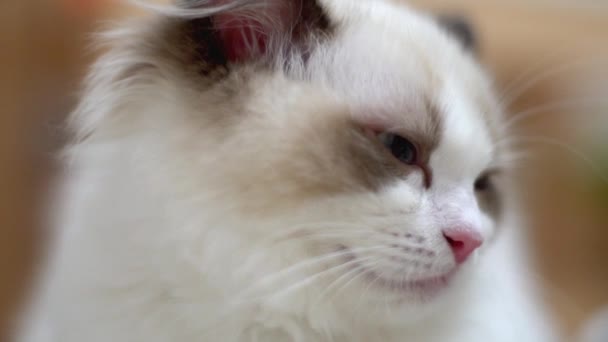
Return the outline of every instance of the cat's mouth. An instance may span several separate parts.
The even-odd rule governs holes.
[[[384,276],[372,270],[366,269],[362,267],[361,271],[365,273],[366,278],[370,283],[373,286],[381,287],[392,292],[408,294],[415,294],[425,297],[431,297],[438,294],[448,286],[455,272],[455,269],[445,274],[431,277],[411,280],[391,278]]]
[[[393,277],[365,266],[357,261],[358,259],[357,255],[351,251],[348,247],[342,245],[338,247],[341,252],[344,253],[346,262],[351,263],[351,269],[359,271],[362,275],[370,287],[374,287],[402,295],[414,295],[426,298],[430,298],[436,296],[450,284],[452,279],[457,271],[456,267],[442,274],[425,277],[421,277],[416,279],[408,279],[397,275]]]

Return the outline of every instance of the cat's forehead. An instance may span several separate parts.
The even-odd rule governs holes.
[[[381,4],[362,4],[349,7],[350,12],[342,12],[344,23],[326,50],[321,50],[318,56],[313,57],[312,78],[317,77],[331,84],[348,102],[352,115],[363,122],[400,133],[415,134],[426,148],[453,155],[466,151],[457,161],[465,161],[470,155],[483,156],[467,163],[473,167],[480,168],[489,163],[493,153],[492,147],[499,138],[498,128],[500,112],[489,83],[472,56],[447,34],[431,19],[393,5]],[[450,148],[441,148],[447,143]]]

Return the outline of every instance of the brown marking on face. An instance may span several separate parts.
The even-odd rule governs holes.
[[[502,202],[498,187],[496,183],[496,178],[500,176],[500,175],[498,170],[490,170],[483,174],[475,183],[475,192],[480,209],[491,217],[496,220],[500,219],[502,212]]]
[[[373,193],[396,181],[405,179],[414,172],[420,172],[419,168],[402,164],[388,152],[386,148],[376,136],[368,134],[365,128],[353,120],[347,108],[315,107],[302,111],[298,110],[299,115],[306,115],[307,119],[293,123],[298,127],[293,126],[280,129],[253,126],[250,120],[257,113],[249,113],[243,116],[242,127],[237,129],[273,129],[264,133],[264,142],[257,141],[258,146],[264,146],[264,150],[249,150],[256,147],[254,143],[240,142],[238,146],[244,143],[243,151],[230,148],[233,153],[228,162],[235,161],[234,166],[225,167],[221,178],[230,181],[224,190],[241,194],[246,193],[257,200],[239,204],[239,211],[257,217],[270,216],[299,207],[299,203],[309,203],[325,198],[336,196]]]
[[[380,126],[373,128],[380,133],[384,132],[388,132],[399,135],[413,143],[417,150],[417,161],[414,166],[420,168],[424,174],[424,181],[427,188],[431,187],[433,179],[433,172],[429,164],[431,155],[440,143],[443,125],[442,124],[440,109],[430,100],[423,100],[423,105],[417,108],[405,109],[405,113],[398,113],[398,115],[389,115],[395,123],[390,125]]]
[[[352,120],[344,112],[343,115],[325,118],[311,123],[307,130],[297,130],[292,141],[288,142],[292,152],[282,165],[276,165],[292,178],[290,182],[300,185],[306,192],[332,194],[368,191],[376,191],[391,182],[404,177],[413,172],[414,168],[399,164],[376,137],[368,134],[365,129]]]
[[[366,134],[365,130],[354,122],[350,122],[346,127],[346,131],[338,139],[336,146],[344,151],[348,159],[345,161],[343,167],[349,171],[350,177],[358,183],[361,187],[372,191],[376,191],[389,183],[401,178],[404,178],[416,171],[415,167],[403,164],[394,158],[386,148],[375,135]],[[337,149],[334,153],[341,153]]]
[[[310,190],[315,189],[315,193],[321,192],[338,193],[357,191],[378,191],[388,184],[407,177],[415,172],[430,172],[426,167],[431,154],[440,142],[441,122],[438,110],[429,104],[427,113],[417,113],[425,124],[425,128],[420,130],[414,128],[410,130],[403,128],[403,132],[407,131],[407,137],[416,143],[421,152],[421,165],[407,165],[397,160],[375,135],[359,122],[353,119],[346,109],[332,115],[330,111],[327,115],[312,115],[306,130],[298,129],[294,131],[293,141],[286,142],[292,145],[293,150],[285,164],[277,167],[282,168],[287,165],[288,174],[295,176],[294,182]],[[409,122],[421,123],[418,117]],[[429,183],[432,176],[426,174]]]
[[[494,145],[492,152],[492,159],[495,161],[500,159],[500,155],[508,152],[506,146],[500,143],[505,137],[502,107],[493,99],[495,98],[490,89],[478,89],[476,99],[479,109],[481,115],[490,138],[490,143]],[[483,191],[476,191],[476,195],[480,209],[495,220],[501,219],[503,206],[500,186],[498,180],[503,179],[504,175],[499,168],[493,168],[486,171],[480,175],[476,183],[476,189],[480,184],[477,182],[482,182]]]
[[[359,156],[357,163],[368,165],[357,169],[361,171],[367,171],[362,179],[374,180],[383,184],[400,178],[404,178],[413,172],[420,171],[424,174],[424,181],[427,188],[432,185],[433,173],[429,163],[431,155],[440,143],[442,126],[439,108],[430,101],[424,101],[424,108],[393,116],[394,120],[401,121],[394,129],[386,128],[389,132],[400,135],[414,144],[417,150],[417,162],[413,165],[407,165],[396,159],[378,139],[372,136],[365,146],[375,146],[375,154],[368,155],[364,149],[358,149],[355,155]]]
[[[421,166],[425,172],[425,184],[427,188],[431,187],[433,179],[433,171],[430,166],[430,158],[432,153],[438,146],[440,142],[443,126],[441,118],[440,109],[430,101],[426,101],[426,111],[428,118],[424,132],[420,138],[423,143],[424,158],[421,162]]]
[[[264,194],[251,196],[260,200],[243,204],[241,210],[256,216],[266,215],[296,207],[298,203],[309,203],[318,199],[357,193],[375,193],[394,183],[401,181],[418,172],[430,172],[425,175],[427,186],[432,182],[431,169],[404,164],[395,158],[374,133],[370,134],[369,127],[351,112],[352,108],[343,104],[335,104],[330,96],[329,104],[326,97],[313,89],[300,90],[302,98],[292,100],[290,104],[279,111],[287,111],[292,114],[281,113],[276,115],[288,115],[289,124],[276,126],[271,118],[256,119],[264,113],[243,111],[241,115],[242,121],[220,135],[229,138],[247,131],[262,131],[256,135],[264,141],[243,141],[229,151],[230,160],[234,160],[237,164],[224,167],[234,173],[224,173],[221,177],[230,180],[230,186],[240,193],[248,192]],[[401,134],[414,142],[420,150],[421,164],[427,167],[430,156],[440,143],[442,129],[441,110],[429,101],[417,111],[406,111],[390,116],[395,123],[394,134]],[[248,103],[264,97],[254,89],[238,101]],[[263,150],[255,150],[256,146],[263,147]]]

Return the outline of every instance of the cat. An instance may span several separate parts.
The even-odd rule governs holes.
[[[93,67],[80,102],[69,122],[76,138],[65,152],[67,171],[56,211],[58,228],[38,294],[19,342],[205,342],[286,341],[327,342],[525,342],[557,341],[554,330],[530,277],[521,215],[509,170],[509,134],[491,81],[472,52],[470,35],[461,40],[433,18],[400,3],[378,0],[184,0],[170,6],[145,5],[156,14],[136,19],[105,35],[106,52]]]

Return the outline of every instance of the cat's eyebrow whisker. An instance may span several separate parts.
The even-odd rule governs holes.
[[[500,95],[499,100],[501,104],[509,105],[510,103],[506,102],[506,97],[516,89],[520,87],[524,83],[536,75],[545,71],[546,70],[546,66],[550,59],[560,55],[554,51],[552,54],[539,56],[534,63],[529,63],[527,68],[526,68],[508,82],[502,86],[502,90]]]
[[[503,85],[503,89],[500,98],[502,101],[508,94],[513,92],[522,87],[523,83],[529,82],[530,79],[533,78],[542,73],[548,73],[549,71],[565,64],[570,64],[573,68],[580,64],[582,65],[591,64],[595,56],[582,56],[570,61],[561,61],[556,59],[565,55],[567,49],[563,48],[564,49],[557,49],[551,52],[540,55],[532,63],[527,63],[527,67],[519,73],[507,83]],[[555,65],[548,68],[547,65]],[[545,77],[550,77],[550,75]]]
[[[509,106],[523,94],[528,90],[538,83],[565,72],[574,70],[581,67],[590,67],[597,63],[605,63],[605,57],[603,58],[594,56],[592,57],[584,57],[568,63],[559,64],[544,71],[540,71],[536,74],[533,74],[531,69],[529,76],[523,77],[506,87],[499,99],[499,102],[504,106]]]
[[[516,166],[520,164],[521,161],[530,160],[533,156],[530,151],[516,150],[518,151],[511,151],[501,156],[498,160],[494,162],[495,167],[502,169],[512,169]]]
[[[599,106],[608,105],[608,101],[604,98],[594,97],[565,99],[546,103],[530,107],[514,114],[503,124],[502,131],[508,131],[514,128],[518,124],[525,120],[529,119],[536,116],[552,114],[553,116],[557,110],[581,109],[581,107],[588,108],[599,108]]]
[[[559,141],[554,138],[543,136],[514,136],[511,142],[515,144],[528,143],[535,143],[542,144],[550,146],[558,147],[564,151],[568,152],[589,167],[591,170],[600,180],[606,184],[608,184],[608,177],[603,174],[602,168],[597,165],[593,160],[572,146],[563,142]]]

